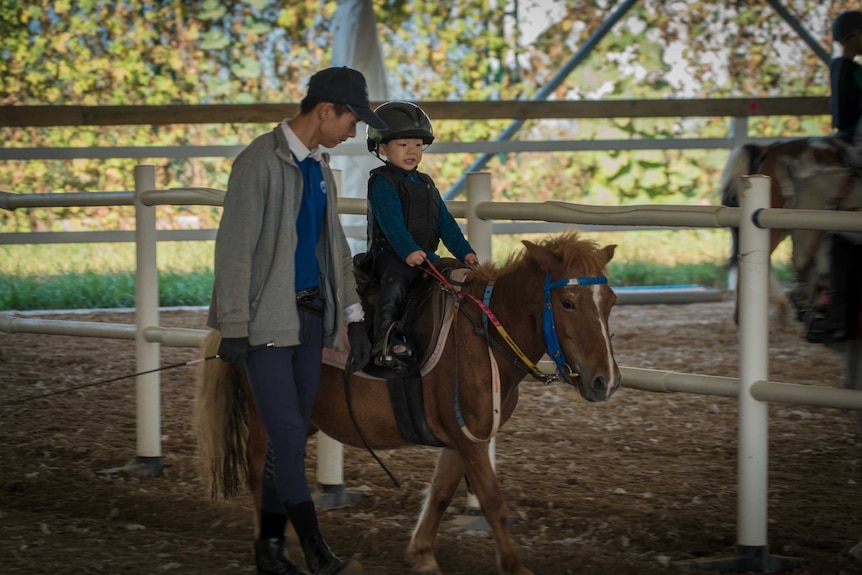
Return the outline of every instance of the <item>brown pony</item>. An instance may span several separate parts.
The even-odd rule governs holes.
[[[845,166],[844,153],[846,145],[836,138],[807,138],[779,141],[763,146],[755,144],[745,144],[734,149],[731,153],[724,169],[720,185],[722,206],[739,207],[741,176],[753,174],[763,174],[770,177],[770,205],[774,208],[789,208],[798,207],[796,182],[820,171]],[[786,319],[789,306],[781,286],[771,275],[770,293],[779,309],[782,320]],[[738,245],[738,228],[731,228],[732,246],[729,262],[730,269],[737,269]],[[789,235],[788,230],[770,229],[770,256],[782,240]],[[733,317],[738,320],[738,305]]]
[[[530,575],[516,554],[507,525],[508,512],[489,455],[489,441],[494,429],[508,420],[517,405],[519,384],[525,377],[523,359],[535,366],[549,347],[559,349],[559,377],[577,388],[584,399],[593,402],[607,400],[621,385],[621,373],[613,355],[608,318],[616,297],[604,276],[616,246],[601,247],[570,232],[535,244],[524,241],[525,251],[511,257],[501,268],[488,263],[467,274],[458,305],[438,362],[420,377],[427,428],[442,445],[432,481],[406,552],[414,573],[426,575],[440,574],[434,550],[441,519],[465,475],[496,541],[498,572],[505,575]],[[213,496],[231,496],[246,480],[254,495],[255,505],[259,506],[259,487],[266,440],[242,372],[221,361],[209,361],[199,365],[195,416],[204,475],[212,482]],[[399,431],[386,380],[354,372],[346,382],[344,365],[325,360],[312,420],[313,426],[345,445],[363,447],[360,431],[372,449],[393,449],[411,446]],[[477,333],[483,324],[481,307],[470,295],[481,301],[489,283],[494,287],[487,307],[509,336],[510,344],[488,321],[488,336]],[[417,312],[414,333],[430,333],[431,313],[425,305]],[[499,367],[499,410],[493,410],[492,355]],[[217,350],[220,334],[212,331],[203,344],[204,358]],[[524,355],[517,356],[511,343]]]

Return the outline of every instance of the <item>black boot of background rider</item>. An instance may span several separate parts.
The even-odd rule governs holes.
[[[829,303],[816,311],[809,324],[806,337],[812,343],[838,343],[846,340],[849,336],[848,325],[849,314],[848,303],[848,291],[850,284],[851,262],[853,246],[848,240],[837,234],[833,234],[831,239],[830,284],[831,289]]]
[[[381,358],[393,350],[386,350],[386,337],[390,327],[398,320],[411,280],[394,269],[388,269],[383,274],[381,280],[381,287],[376,297],[373,332],[374,342],[371,355],[374,362],[378,365],[386,366]]]
[[[290,519],[299,538],[308,570],[314,575],[361,575],[363,570],[361,564],[353,559],[342,560],[335,555],[325,542],[319,528],[315,507],[313,501],[308,501],[290,507],[289,511]]]

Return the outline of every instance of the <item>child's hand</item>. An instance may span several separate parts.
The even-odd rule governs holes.
[[[475,253],[471,253],[466,255],[464,259],[464,263],[470,267],[473,268],[477,267],[479,264],[478,258]]]
[[[427,256],[423,250],[417,250],[408,255],[405,261],[409,266],[414,267],[420,265],[427,260]]]

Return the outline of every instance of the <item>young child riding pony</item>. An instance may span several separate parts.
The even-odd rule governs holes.
[[[413,358],[409,357],[411,353],[401,337],[392,337],[400,328],[396,324],[411,282],[422,274],[421,267],[438,259],[437,249],[441,240],[449,251],[459,260],[472,267],[478,264],[478,258],[443,201],[431,177],[417,170],[425,148],[433,142],[434,136],[430,120],[422,109],[410,102],[392,101],[380,105],[374,112],[387,124],[388,129],[367,128],[368,150],[384,161],[384,165],[371,171],[368,183],[368,242],[367,257],[373,258],[373,277],[380,278],[381,288],[377,295],[373,327],[372,362],[398,375],[406,373]]]

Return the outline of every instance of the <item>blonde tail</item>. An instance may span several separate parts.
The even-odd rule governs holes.
[[[199,363],[196,367],[196,381],[194,418],[200,469],[200,473],[214,500],[221,498],[227,499],[236,495],[247,482],[246,446],[248,435],[248,413],[241,369],[216,358]],[[205,338],[201,346],[201,357],[209,357],[216,354],[221,337],[220,332],[212,330]]]

